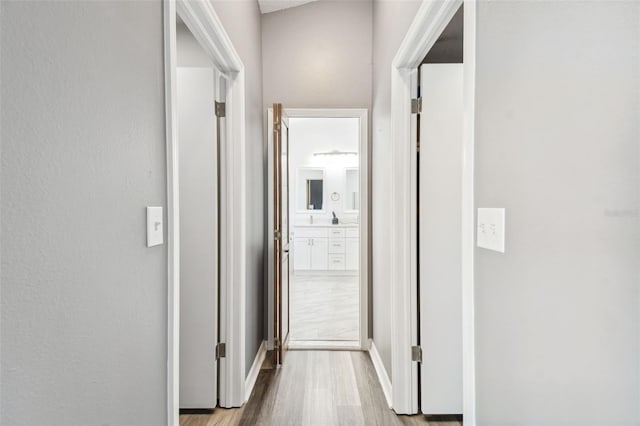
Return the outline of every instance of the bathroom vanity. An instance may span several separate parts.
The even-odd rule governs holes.
[[[298,225],[294,227],[293,249],[293,271],[348,271],[357,272],[359,265],[359,231],[358,224],[320,225]]]

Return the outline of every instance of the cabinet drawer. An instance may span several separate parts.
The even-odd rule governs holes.
[[[344,239],[330,239],[329,242],[328,254],[341,254],[345,253],[346,248],[345,241]]]
[[[359,238],[359,229],[356,227],[352,228],[347,228],[346,231],[346,237],[349,238]]]
[[[344,238],[345,236],[345,230],[343,229],[329,229],[329,237],[332,238]]]
[[[359,270],[359,238],[347,238],[346,241],[345,270]]]
[[[318,228],[312,227],[296,227],[295,230],[295,238],[327,238],[329,229],[322,227]]]
[[[331,270],[344,270],[345,268],[345,256],[342,254],[332,254],[330,255],[329,256],[329,262],[328,269]]]

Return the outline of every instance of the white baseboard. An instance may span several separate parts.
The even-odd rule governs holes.
[[[260,346],[257,353],[251,368],[246,378],[245,383],[245,395],[244,402],[248,401],[257,380],[262,365],[266,357],[267,352],[266,341],[263,341]]]
[[[374,342],[370,338],[370,346],[369,353],[375,369],[384,394],[389,408],[392,408],[392,385],[386,370],[378,352]]]

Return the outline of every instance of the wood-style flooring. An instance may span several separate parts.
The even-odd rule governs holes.
[[[359,279],[357,275],[351,276],[308,276],[293,274],[291,278],[290,313],[290,341],[359,341]]]
[[[275,369],[266,364],[261,371],[249,401],[240,409],[216,409],[213,414],[193,414],[180,416],[180,426],[247,425],[275,426],[286,425],[398,425],[462,426],[458,421],[432,421],[420,415],[412,416],[398,416],[388,407],[371,361],[367,352],[331,351],[289,351],[283,367]]]

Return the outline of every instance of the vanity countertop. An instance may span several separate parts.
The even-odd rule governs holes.
[[[357,223],[345,223],[347,224],[340,223],[336,225],[319,223],[320,224],[298,224],[293,226],[296,227],[308,227],[321,228],[319,227],[326,228],[346,228],[350,227],[355,228],[359,226],[359,224]]]

